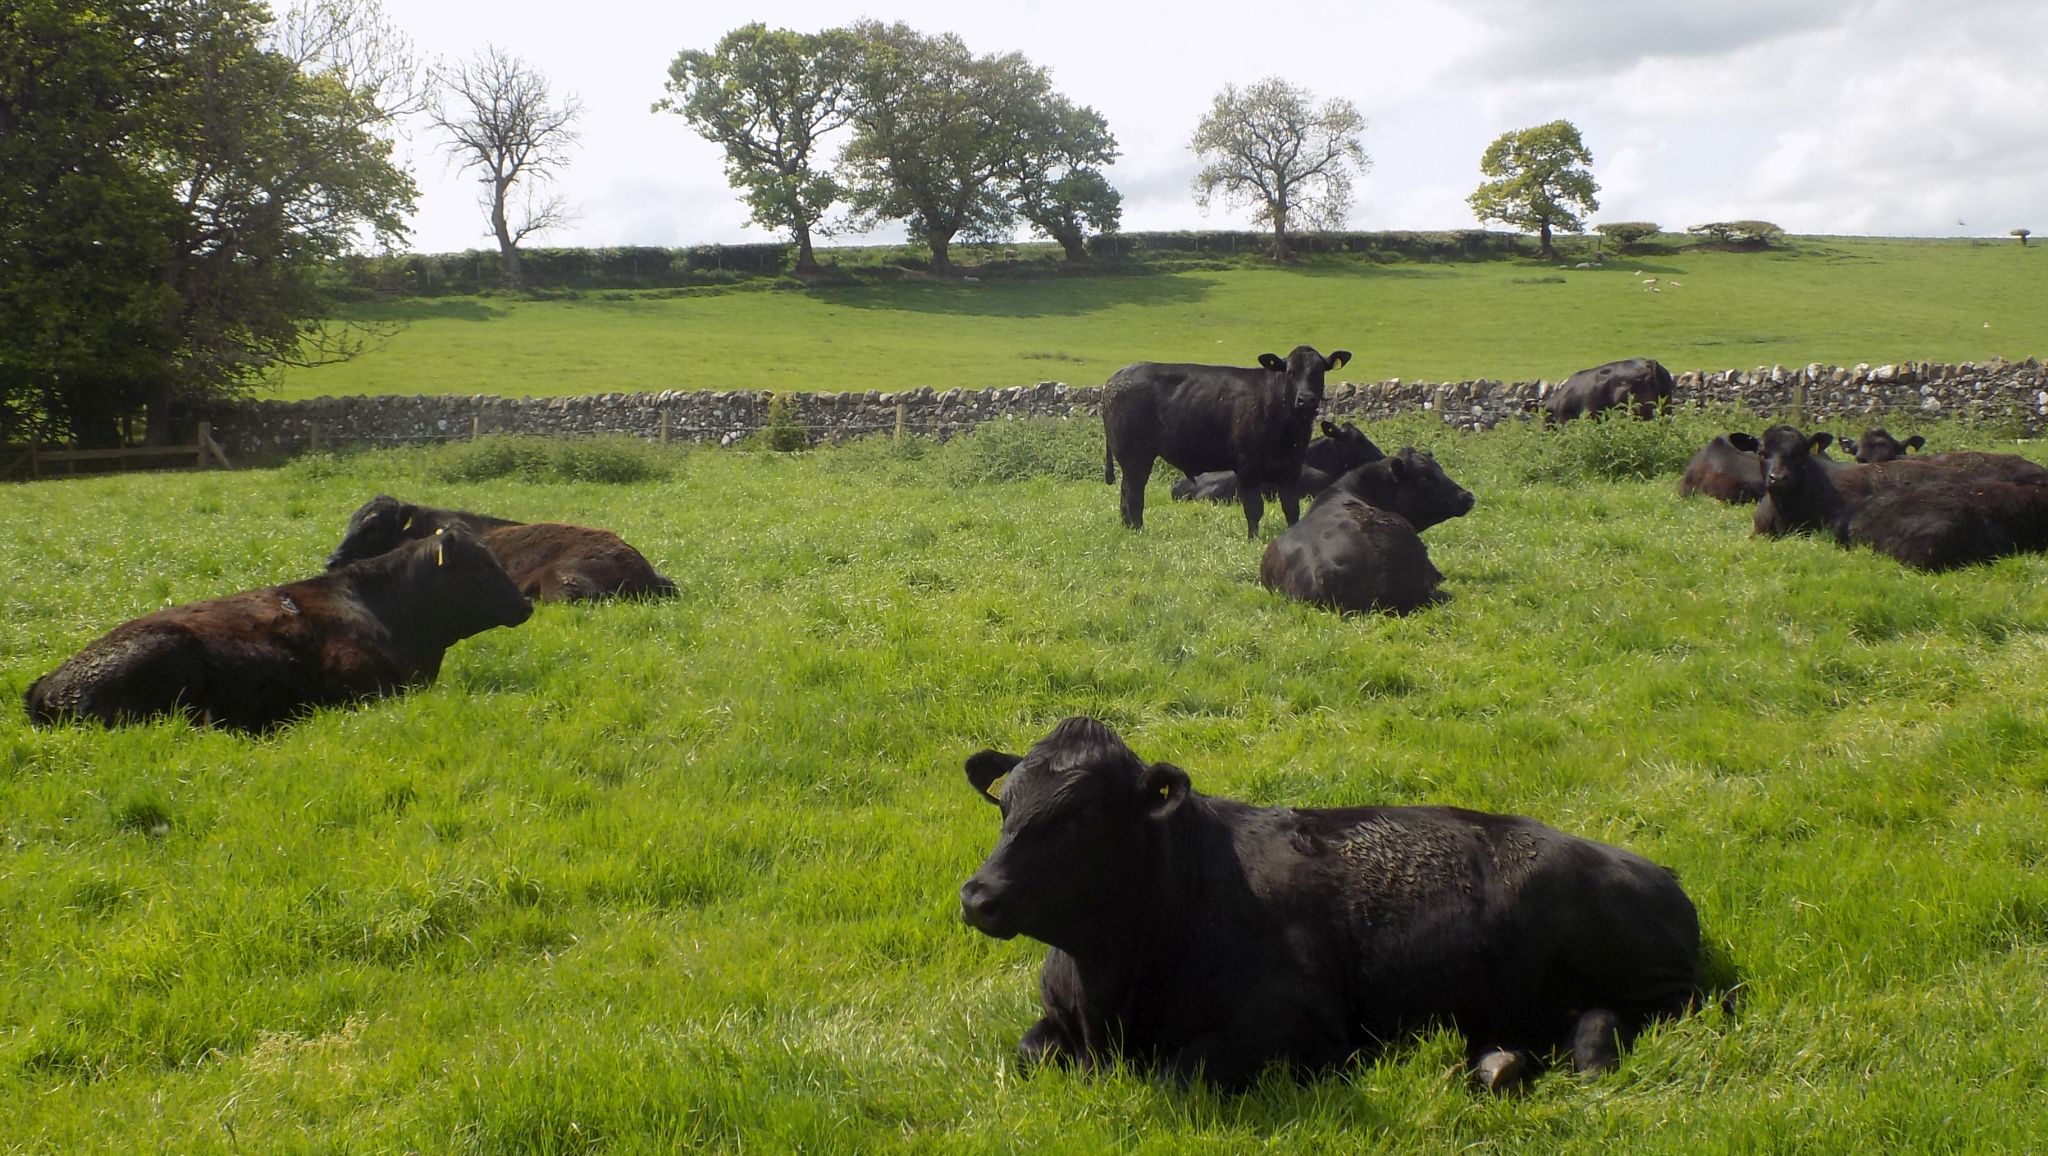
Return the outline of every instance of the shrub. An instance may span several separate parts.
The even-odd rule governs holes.
[[[1623,251],[1660,231],[1659,226],[1653,222],[1631,221],[1603,223],[1595,226],[1595,231],[1616,244],[1619,250]]]
[[[771,399],[764,426],[756,436],[759,444],[767,449],[778,452],[790,452],[809,448],[810,440],[807,432],[797,420],[791,398],[786,394],[777,394]]]
[[[940,452],[947,481],[964,485],[1019,481],[1040,477],[1074,480],[1100,479],[1103,462],[1101,427],[1097,421],[1047,418],[993,420],[945,444]]]
[[[537,483],[576,481],[620,484],[667,478],[671,468],[661,448],[638,439],[619,437],[560,439],[514,436],[494,436],[443,447],[431,472],[441,480],[474,482],[506,477]]]
[[[1521,467],[1522,481],[1565,483],[1589,481],[1642,480],[1682,472],[1702,443],[1691,424],[1664,419],[1643,421],[1619,411],[1608,411],[1548,430],[1532,424]]]
[[[1775,240],[1783,237],[1783,230],[1773,223],[1756,220],[1705,223],[1689,226],[1686,231],[1690,234],[1704,236],[1717,243],[1737,248],[1767,248]]]

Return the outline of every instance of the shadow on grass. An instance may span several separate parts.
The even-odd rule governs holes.
[[[900,312],[1000,317],[1078,316],[1120,306],[1174,306],[1198,303],[1210,293],[1211,285],[1190,277],[1167,275],[1163,276],[1114,276],[972,282],[956,281],[817,289],[811,294],[821,302],[853,308]]]
[[[507,306],[473,297],[443,297],[439,298],[403,298],[369,304],[350,305],[340,312],[343,320],[412,322],[429,320],[488,321],[503,317],[509,311]]]

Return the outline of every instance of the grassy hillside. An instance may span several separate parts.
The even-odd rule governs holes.
[[[1161,477],[1142,535],[1120,530],[1092,428],[1016,422],[940,446],[865,443],[797,456],[617,448],[662,476],[616,485],[487,477],[471,447],[308,459],[281,470],[96,479],[12,486],[0,511],[0,701],[0,1139],[25,1151],[1197,1151],[2027,1151],[2048,1119],[2048,559],[2033,556],[1933,577],[1823,542],[1754,540],[1745,510],[1673,497],[1672,448],[1698,444],[1723,418],[1459,436],[1419,421],[1375,435],[1432,446],[1481,504],[1427,536],[1452,601],[1407,619],[1340,619],[1263,593],[1236,509],[1169,503]],[[956,889],[994,840],[996,814],[965,785],[960,760],[985,744],[1021,750],[1063,716],[1087,712],[1117,725],[1140,753],[1188,767],[1198,789],[1269,803],[1442,802],[1524,813],[1675,866],[1743,990],[1739,1014],[1703,1013],[1652,1032],[1610,1079],[1545,1078],[1528,1098],[1494,1103],[1466,1093],[1443,1035],[1305,1086],[1279,1080],[1227,1101],[1129,1076],[1015,1075],[1008,1055],[1033,1015],[1037,947],[986,940],[958,923]],[[166,723],[120,730],[29,730],[17,703],[30,680],[129,615],[314,572],[354,506],[378,490],[454,505],[616,527],[679,583],[672,603],[540,608],[528,624],[458,644],[435,688],[249,739]],[[1667,472],[1640,482],[1600,477],[1601,437],[1648,444]]]
[[[743,288],[591,293],[548,300],[493,297],[417,299],[361,309],[357,318],[407,323],[384,348],[348,363],[288,373],[280,397],[362,393],[448,393],[516,396],[675,389],[848,390],[1008,386],[1051,379],[1092,385],[1132,360],[1187,360],[1237,364],[1302,343],[1354,351],[1345,380],[1552,379],[1619,356],[1653,355],[1676,369],[2036,356],[2048,353],[2048,247],[1852,238],[1800,238],[1773,252],[1667,250],[1582,271],[1526,261],[1386,265],[1332,258],[1284,269],[1249,267],[1131,275],[1001,277],[796,289]]]

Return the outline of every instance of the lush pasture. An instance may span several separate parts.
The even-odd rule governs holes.
[[[1235,509],[1170,503],[1160,478],[1142,535],[1120,529],[1093,427],[1001,426],[941,447],[865,444],[795,456],[698,450],[652,460],[666,476],[630,484],[475,478],[474,450],[388,452],[243,473],[109,478],[8,487],[0,512],[0,975],[0,1146],[27,1151],[1125,1150],[1142,1151],[2029,1151],[2048,1122],[2048,559],[2030,557],[1933,577],[1821,542],[1753,540],[1746,510],[1674,498],[1671,473],[1638,482],[1590,476],[1600,437],[1694,445],[1722,423],[1688,416],[1677,430],[1450,433],[1420,422],[1381,436],[1431,446],[1481,504],[1428,536],[1452,601],[1407,619],[1341,619],[1264,594]],[[1016,1076],[1008,1056],[1035,1011],[1036,945],[986,940],[958,923],[955,890],[993,841],[997,815],[965,785],[960,760],[985,744],[1017,750],[1080,711],[1117,725],[1141,753],[1187,766],[1198,788],[1275,804],[1440,801],[1521,813],[1638,850],[1680,871],[1740,1000],[1653,1031],[1610,1079],[1545,1078],[1527,1098],[1493,1103],[1467,1093],[1445,1036],[1302,1086],[1277,1078],[1235,1100],[1123,1077]],[[153,608],[313,573],[355,504],[375,493],[616,527],[679,583],[672,603],[540,608],[528,624],[459,643],[430,691],[309,720],[258,741],[166,723],[113,731],[26,728],[18,697],[32,679],[113,623]]]
[[[595,293],[548,301],[503,297],[418,299],[365,308],[357,317],[408,323],[383,349],[347,363],[287,374],[282,397],[358,393],[544,395],[676,389],[849,390],[1009,386],[1047,380],[1096,385],[1121,364],[1148,359],[1252,364],[1257,354],[1303,343],[1355,352],[1342,380],[1553,379],[1618,356],[1649,355],[1677,369],[1789,364],[2023,358],[2048,352],[2048,251],[2008,244],[1801,237],[1785,250],[1762,253],[1673,250],[1580,271],[1526,261],[1382,265],[1337,259],[1285,269],[1255,267],[1131,275],[1006,278],[790,290],[744,289]]]

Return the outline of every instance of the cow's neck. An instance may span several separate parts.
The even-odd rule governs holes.
[[[384,628],[393,647],[419,661],[438,661],[438,655],[460,637],[453,634],[434,602],[412,587],[429,580],[412,573],[410,551],[395,551],[380,557],[390,565],[360,567],[349,571],[351,591],[361,606]]]

